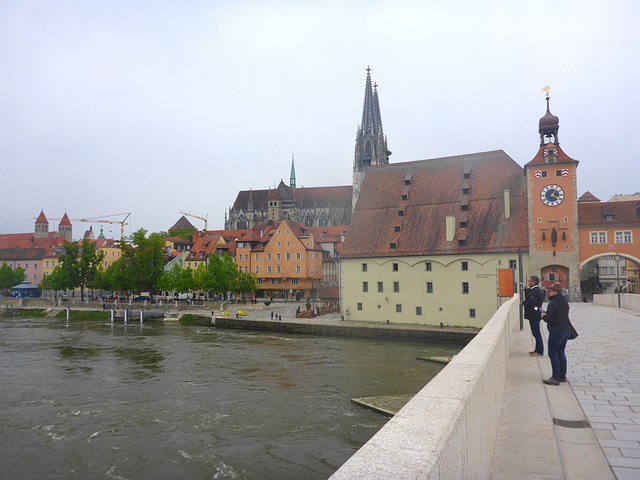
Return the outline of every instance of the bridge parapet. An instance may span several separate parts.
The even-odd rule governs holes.
[[[504,394],[512,331],[519,323],[519,298],[515,296],[502,305],[486,325],[462,351],[373,437],[361,448],[332,476],[330,480],[408,478],[434,480],[449,478],[489,478]]]

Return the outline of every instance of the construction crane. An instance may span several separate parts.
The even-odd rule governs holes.
[[[69,219],[70,221],[75,222],[101,223],[114,224],[120,224],[121,228],[121,239],[124,238],[124,226],[129,224],[125,221],[127,220],[131,214],[131,212],[125,212],[123,213],[115,214],[89,218],[77,218]],[[112,217],[126,215],[122,221],[112,220],[104,220],[104,218]],[[49,220],[62,220],[62,218],[49,218]]]
[[[189,212],[180,211],[182,212],[179,212],[184,215],[199,219],[204,221],[205,228],[204,229],[206,232],[208,229],[208,215],[207,213],[204,217],[193,214]]]

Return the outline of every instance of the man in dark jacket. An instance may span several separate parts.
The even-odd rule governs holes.
[[[536,276],[531,276],[529,282],[529,287],[526,291],[525,300],[522,302],[524,306],[524,317],[529,321],[532,335],[535,339],[535,349],[528,353],[534,357],[542,357],[544,353],[544,347],[540,327],[541,314],[542,312],[541,308],[545,297],[544,293],[539,286],[539,278]]]

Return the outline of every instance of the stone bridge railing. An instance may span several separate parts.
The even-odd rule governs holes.
[[[330,480],[361,479],[448,479],[489,478],[504,394],[510,347],[511,332],[519,325],[519,298],[515,296],[500,308],[476,337],[432,380],[373,437],[361,448],[332,476]]]
[[[640,311],[640,294],[620,293],[620,307],[631,310]],[[618,294],[598,294],[594,295],[594,304],[613,307],[618,307]]]

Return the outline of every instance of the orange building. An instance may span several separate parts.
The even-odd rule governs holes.
[[[316,298],[316,292],[323,279],[322,265],[323,259],[323,251],[312,233],[301,223],[283,220],[278,222],[269,222],[259,223],[236,241],[236,263],[240,271],[256,275],[259,288],[258,297],[286,298],[291,299]]]

